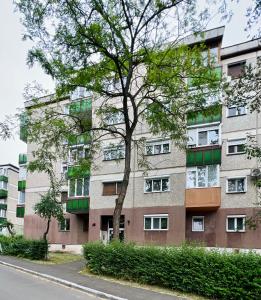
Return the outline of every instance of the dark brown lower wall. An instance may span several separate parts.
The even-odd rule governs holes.
[[[261,248],[261,223],[256,230],[252,230],[247,227],[245,232],[226,232],[226,219],[228,215],[246,215],[247,217],[254,216],[258,210],[251,208],[223,208],[218,210],[215,212],[196,211],[194,212],[190,211],[186,213],[186,241],[195,241],[204,244],[205,246],[214,247],[241,248],[254,248],[258,249]],[[204,232],[192,232],[192,216],[204,216],[205,229]]]
[[[67,214],[65,218],[70,218],[70,231],[67,232],[59,231],[58,224],[57,220],[52,220],[48,236],[49,243],[54,244],[65,244],[69,245],[70,244],[74,245],[86,243],[88,240],[88,226],[85,226],[88,221],[88,215],[79,215]],[[46,229],[46,224],[47,222],[36,215],[27,215],[24,219],[24,233],[25,237],[30,238],[37,239],[42,238],[43,234]]]
[[[151,244],[164,245],[168,244],[179,245],[185,240],[185,208],[182,206],[173,206],[169,207],[163,206],[165,207],[144,207],[129,209],[123,209],[122,214],[125,218],[125,240],[129,241],[133,241],[139,244]],[[113,209],[92,209],[89,213],[90,220],[89,227],[89,240],[91,241],[100,240],[100,228],[101,216],[109,215],[113,215]],[[169,220],[169,231],[144,231],[144,214],[168,214]]]

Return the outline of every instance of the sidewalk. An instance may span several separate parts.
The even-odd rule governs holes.
[[[2,262],[14,265],[23,268],[36,272],[48,275],[80,285],[89,288],[108,294],[123,298],[130,300],[185,300],[186,298],[179,297],[156,292],[147,290],[147,289],[133,287],[105,280],[91,276],[87,276],[77,273],[82,270],[85,264],[84,260],[79,261],[70,263],[53,265],[44,265],[38,264],[28,261],[14,257],[0,255],[0,264]]]

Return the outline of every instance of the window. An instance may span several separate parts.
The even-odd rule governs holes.
[[[170,153],[170,141],[157,141],[153,142],[148,142],[146,145],[146,152],[145,150],[146,155],[155,155],[159,154]]]
[[[229,232],[245,232],[245,215],[239,215],[237,216],[227,216],[226,223],[226,231]]]
[[[219,59],[218,56],[218,48],[217,46],[213,46],[210,48],[206,49],[203,51],[202,52],[202,57],[204,66],[213,65],[217,64]]]
[[[59,224],[59,230],[62,231],[70,231],[70,219],[67,218],[65,219],[61,222]]]
[[[6,218],[6,210],[2,209],[0,209],[0,218]]]
[[[233,178],[227,179],[227,193],[239,193],[246,192],[246,177],[242,177],[244,178]]]
[[[89,148],[83,147],[76,147],[78,148],[74,148],[70,149],[69,156],[69,160],[71,164],[74,164],[78,162],[82,159],[84,159],[88,157],[89,153]]]
[[[116,181],[118,182],[104,182],[103,185],[103,195],[105,196],[114,195],[118,195],[120,192],[122,182],[120,181]]]
[[[161,214],[159,215],[144,215],[144,230],[168,230],[168,214]]]
[[[74,197],[89,196],[89,177],[85,177],[87,178],[70,179],[69,184],[69,197]]]
[[[195,232],[203,232],[204,230],[204,217],[202,216],[193,216],[192,219],[192,231]]]
[[[145,188],[144,186],[145,193],[154,192],[164,192],[169,191],[169,177],[165,177],[163,178],[157,178],[149,179],[145,179]]]
[[[107,160],[112,160],[123,159],[125,156],[125,147],[123,146],[117,146],[119,147],[115,147],[105,148],[103,152],[104,156],[104,160],[109,161]]]
[[[19,171],[19,180],[25,180],[26,178],[26,176],[27,170],[25,166],[20,166]]]
[[[107,125],[114,125],[124,123],[124,116],[122,112],[120,111],[116,111],[118,112],[112,112],[107,115],[104,121],[106,124]]]
[[[230,106],[232,107],[228,107],[227,110],[227,117],[231,117],[245,115],[246,113],[246,107],[244,106]]]
[[[245,147],[246,139],[243,138],[243,139],[228,140],[227,143],[227,154],[231,155],[234,154],[240,154],[245,153]]]
[[[191,147],[198,147],[215,145],[219,145],[220,143],[219,132],[220,134],[219,126],[214,126],[210,127],[206,127],[202,128],[190,129],[188,131],[188,146]]]
[[[7,182],[1,181],[0,182],[0,189],[8,190],[7,189]]]
[[[232,63],[234,64],[229,64],[227,68],[228,69],[227,71],[227,75],[234,79],[237,78],[238,78],[243,75],[246,62],[244,61],[240,61],[242,62]]]
[[[218,165],[209,165],[207,166],[202,166],[198,167],[190,168],[187,169],[187,188],[201,188],[218,186],[219,184],[219,169]]]
[[[20,190],[18,198],[18,204],[22,204],[21,205],[25,203],[25,192],[21,192]]]

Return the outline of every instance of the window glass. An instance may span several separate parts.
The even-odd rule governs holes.
[[[152,180],[146,180],[145,183],[145,191],[148,192],[152,192]]]
[[[192,230],[195,231],[204,231],[204,218],[202,217],[193,217],[192,220]]]
[[[237,145],[237,151],[236,152],[240,153],[241,152],[245,152],[245,145],[243,144],[239,145]]]
[[[167,229],[168,218],[161,218],[161,229]]]
[[[228,179],[227,182],[228,188],[228,192],[244,192],[246,190],[245,183],[245,178],[236,178],[234,179]]]
[[[78,196],[82,196],[83,181],[83,179],[77,179],[76,195]]]
[[[206,145],[208,144],[207,137],[207,131],[201,131],[203,132],[199,132],[198,135],[198,145]]]
[[[74,196],[75,194],[75,180],[73,179],[71,179],[69,183],[69,192],[70,196]]]
[[[235,218],[228,218],[227,221],[228,227],[227,225],[228,230],[235,230],[235,224],[234,224],[235,222]]]
[[[245,180],[243,179],[238,179],[237,182],[237,189],[240,193],[241,192],[245,190],[244,186]]]
[[[236,152],[236,146],[235,145],[232,145],[228,146],[228,153],[231,153],[229,154],[234,153]]]
[[[187,187],[190,188],[196,187],[196,171],[188,171],[187,180]]]
[[[159,179],[155,179],[157,180],[153,180],[153,191],[160,191],[161,189],[161,180]]]
[[[217,166],[215,165],[209,165],[208,168],[208,185],[209,187],[214,186],[216,186],[218,184],[217,171]]]
[[[210,130],[209,133],[209,144],[214,145],[214,144],[218,144],[219,140],[219,130],[217,129],[215,130]]]
[[[160,154],[161,152],[161,145],[155,145],[154,148],[154,154]]]
[[[145,229],[151,229],[151,218],[145,218]]]
[[[238,218],[236,219],[237,223],[237,227],[236,230],[244,230],[244,218]]]
[[[169,143],[165,144],[163,144],[163,153],[168,153],[170,148],[169,145]]]
[[[205,187],[206,185],[206,167],[198,167],[198,186],[201,187]]]
[[[228,116],[236,116],[237,114],[237,108],[235,107],[231,107],[229,108],[228,109]]]
[[[85,178],[84,181],[84,195],[87,196],[89,195],[89,178]]]
[[[150,146],[146,146],[146,154],[148,155],[152,155],[153,153],[153,146],[149,145]]]
[[[167,177],[166,179],[162,179],[162,191],[166,191],[169,190],[169,180]]]
[[[160,224],[159,226],[160,222],[160,218],[153,218],[153,229],[160,229]]]
[[[218,47],[213,47],[215,48],[210,48],[210,58],[211,62],[215,63],[214,64],[218,63]]]
[[[228,182],[228,191],[231,192],[236,191],[236,180],[234,179],[229,179]]]

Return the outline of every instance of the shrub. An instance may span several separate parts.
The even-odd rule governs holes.
[[[261,256],[253,253],[236,254],[230,253],[220,253],[216,251],[208,251],[204,249],[189,246],[177,247],[154,247],[152,246],[140,247],[134,245],[121,243],[112,243],[106,246],[100,243],[88,243],[84,245],[84,255],[87,262],[87,266],[91,272],[96,274],[113,276],[118,278],[136,281],[142,283],[150,284],[191,293],[194,293],[211,298],[220,299],[260,299],[261,291]]]
[[[6,255],[17,256],[37,260],[44,259],[48,249],[48,245],[46,241],[42,240],[29,240],[25,239],[21,236],[9,237],[4,236],[0,236],[0,242],[2,250],[2,254]]]

